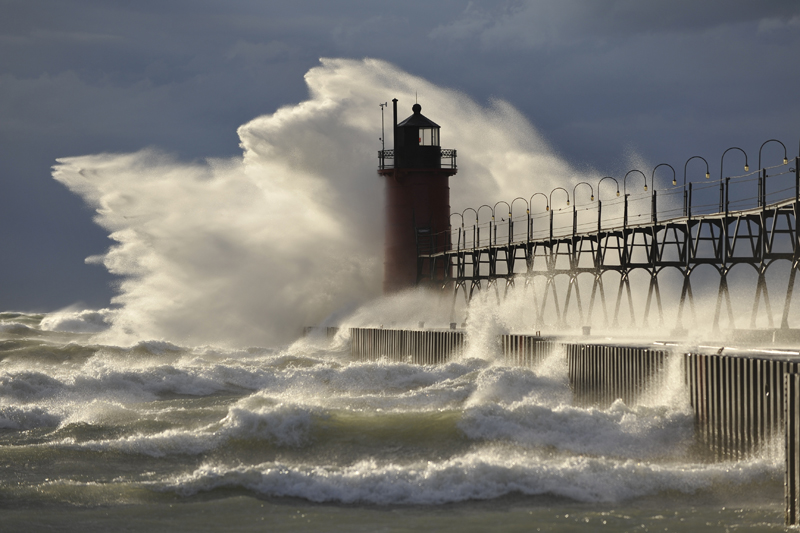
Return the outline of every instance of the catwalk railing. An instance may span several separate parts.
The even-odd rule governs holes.
[[[378,150],[379,170],[390,169],[395,168],[395,163],[396,149]],[[453,149],[440,149],[440,167],[444,168],[457,169],[457,150]],[[397,156],[403,156],[400,152]]]
[[[536,326],[591,326],[600,312],[604,326],[618,326],[622,307],[628,307],[632,325],[640,317],[645,326],[655,313],[659,324],[664,322],[660,280],[668,271],[677,271],[682,279],[676,327],[681,329],[686,303],[694,314],[692,276],[700,266],[710,266],[718,274],[717,301],[712,324],[717,331],[724,312],[730,326],[736,327],[728,281],[731,271],[744,265],[753,269],[755,293],[749,324],[754,328],[763,304],[770,329],[775,323],[767,283],[768,270],[778,261],[790,262],[779,327],[787,328],[795,279],[800,263],[796,214],[800,203],[800,157],[795,157],[791,168],[786,158],[784,164],[701,184],[690,183],[679,186],[637,195],[627,192],[627,179],[637,172],[648,182],[641,171],[631,171],[623,180],[623,196],[604,203],[600,198],[600,183],[609,178],[619,185],[614,177],[603,178],[597,186],[598,199],[594,201],[594,187],[583,181],[573,187],[573,200],[581,184],[591,188],[591,202],[557,209],[552,200],[564,196],[569,206],[569,191],[559,186],[548,195],[536,193],[529,200],[521,198],[467,210],[451,217],[460,217],[460,225],[451,231],[433,237],[436,242],[448,243],[449,249],[432,253],[420,248],[418,256],[418,283],[452,289],[454,306],[461,291],[467,304],[477,292],[493,288],[498,299],[519,283],[531,288]],[[645,272],[649,282],[644,309],[634,310],[630,279],[635,271]],[[612,272],[619,276],[612,312],[607,307],[604,274]],[[578,281],[588,276],[592,290],[586,306]],[[546,210],[536,215],[531,208],[540,195]],[[464,225],[468,211],[476,217],[474,225]],[[537,278],[544,279],[543,290],[533,283]],[[515,208],[526,208],[523,217],[514,213]],[[555,317],[555,324],[546,324],[545,317]],[[497,223],[500,203],[505,209]],[[562,280],[562,298],[556,280]],[[481,223],[481,216],[492,217]]]

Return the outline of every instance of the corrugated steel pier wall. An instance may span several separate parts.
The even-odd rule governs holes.
[[[696,351],[685,352],[667,347],[655,350],[652,346],[621,346],[575,343],[564,345],[569,368],[569,383],[579,405],[608,406],[618,398],[629,405],[635,404],[651,389],[665,384],[669,358],[681,357],[682,378],[688,400],[694,413],[697,436],[717,460],[739,460],[762,452],[776,439],[783,439],[786,413],[793,398],[790,391],[786,394],[784,383],[785,375],[800,371],[800,359],[783,357],[762,353],[707,353]]]
[[[763,450],[773,439],[782,437],[784,433],[784,374],[797,371],[798,361],[764,355],[684,353],[685,376],[698,430],[699,436],[718,459],[741,459]]]
[[[406,330],[367,328],[351,328],[351,355],[358,361],[372,361],[384,358],[390,361],[407,362],[419,364],[437,364],[446,362],[462,354],[466,344],[464,331],[442,330]],[[516,335],[507,334],[500,337],[504,356],[507,363],[517,366],[533,367],[549,355],[560,344],[554,340],[538,336]]]
[[[538,336],[511,334],[505,334],[500,337],[504,359],[508,364],[516,366],[533,367],[537,365],[553,352],[560,344],[556,339]]]
[[[628,405],[636,404],[652,386],[661,384],[666,378],[666,362],[670,350],[645,347],[620,346],[573,342],[538,336],[509,334],[501,336],[502,352],[507,363],[517,366],[534,367],[558,349],[565,351],[568,367],[568,380],[576,401],[582,405],[594,405],[607,406],[620,398]]]
[[[513,334],[503,334],[499,339],[504,359],[508,364],[533,368],[559,348],[565,350],[569,369],[569,383],[577,400],[584,405],[609,405],[618,398],[629,404],[635,403],[654,383],[663,381],[668,350],[655,350],[650,347],[632,347],[570,342],[549,337]],[[351,328],[351,353],[355,360],[365,361],[385,360],[421,364],[438,364],[446,362],[463,353],[466,343],[464,331],[408,330],[365,328]]]
[[[633,346],[619,346],[581,343],[565,345],[568,368],[569,382],[576,400],[581,405],[598,405],[606,408],[619,398],[628,405],[636,404],[651,387],[663,384],[666,378],[668,350]]]
[[[785,477],[785,521],[787,525],[800,525],[800,375],[796,367],[791,371],[783,374],[784,394],[783,398],[784,406],[785,458],[786,462]]]
[[[405,362],[427,365],[444,363],[461,354],[465,345],[465,336],[464,331],[406,330],[367,328],[351,328],[351,355],[358,361],[374,361],[384,358],[390,361]]]

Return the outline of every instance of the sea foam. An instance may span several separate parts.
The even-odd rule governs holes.
[[[446,460],[404,465],[386,464],[369,459],[342,468],[297,466],[276,462],[250,466],[207,463],[189,474],[175,477],[158,487],[185,495],[222,488],[244,488],[266,496],[291,496],[319,502],[434,505],[480,499],[492,499],[512,494],[557,496],[583,502],[615,502],[672,491],[688,494],[780,478],[779,468],[770,461],[754,460],[728,465],[684,464],[650,464],[637,461],[577,456],[552,460],[500,446],[490,447]]]

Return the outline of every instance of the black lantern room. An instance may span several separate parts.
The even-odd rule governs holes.
[[[413,115],[396,125],[394,133],[394,146],[395,168],[441,168],[440,126],[421,114],[421,107],[418,103],[412,106]]]

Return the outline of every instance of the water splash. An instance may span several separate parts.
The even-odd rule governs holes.
[[[442,144],[459,150],[460,174],[452,179],[454,211],[492,199],[508,199],[571,181],[576,173],[554,155],[545,141],[518,111],[500,100],[483,107],[456,91],[442,88],[379,60],[324,59],[304,76],[309,88],[309,99],[257,118],[239,128],[243,156],[187,163],[152,148],[129,154],[101,154],[59,159],[52,175],[96,210],[95,222],[107,230],[115,244],[105,253],[87,260],[101,264],[121,279],[109,330],[100,334],[99,341],[127,345],[146,337],[180,343],[205,343],[238,346],[284,342],[296,336],[303,325],[318,323],[327,315],[378,297],[382,270],[382,185],[375,171],[379,132],[378,103],[396,96],[403,111],[418,93],[426,113],[442,125]]]

